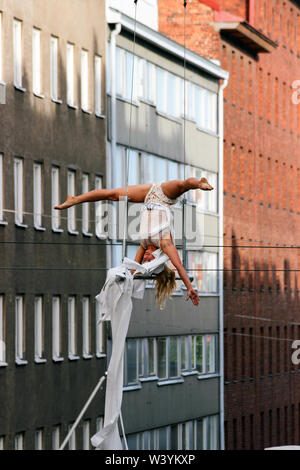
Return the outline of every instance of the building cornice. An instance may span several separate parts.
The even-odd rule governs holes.
[[[174,56],[183,60],[185,55],[186,64],[189,64],[219,79],[228,79],[229,73],[213,62],[197,54],[186,48],[184,53],[184,47],[178,43],[170,39],[166,36],[146,26],[139,22],[136,22],[136,28],[134,19],[129,17],[118,11],[110,8],[108,10],[107,20],[108,24],[114,24],[118,23],[123,27],[121,28],[133,33],[135,32],[136,36],[151,44],[152,44]]]

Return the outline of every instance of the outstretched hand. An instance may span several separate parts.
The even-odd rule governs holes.
[[[199,303],[199,297],[197,293],[193,288],[189,288],[187,292],[187,295],[186,300],[188,301],[190,297],[193,303],[193,304],[197,306]]]

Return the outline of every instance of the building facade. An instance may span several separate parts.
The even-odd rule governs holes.
[[[222,67],[230,73],[228,86],[224,91],[224,267],[224,292],[225,448],[230,449],[260,449],[277,445],[300,444],[300,365],[292,363],[293,342],[300,339],[299,310],[299,250],[297,240],[299,225],[299,168],[300,108],[296,93],[298,87],[300,51],[299,32],[300,18],[299,1],[223,1],[203,0],[187,6],[187,47],[206,57],[220,60]],[[159,31],[174,39],[183,38],[183,7],[178,0],[176,12],[173,1],[159,0]]]
[[[200,294],[200,309],[185,301],[185,290],[179,280],[177,291],[167,303],[165,309],[160,311],[155,302],[153,285],[149,281],[143,301],[135,300],[126,343],[124,367],[124,388],[122,410],[128,449],[220,449],[223,444],[223,417],[222,338],[219,334],[222,317],[218,273],[223,260],[216,242],[220,234],[222,211],[222,193],[219,189],[222,172],[222,126],[220,102],[222,96],[221,79],[226,80],[227,74],[217,63],[203,58],[155,31],[155,21],[148,17],[151,28],[140,21],[134,22],[135,11],[120,11],[124,6],[124,2],[113,2],[107,13],[108,28],[107,71],[108,115],[107,179],[113,187],[124,186],[127,167],[129,184],[149,183],[193,176],[199,177],[206,176],[215,189],[211,194],[199,191],[188,195],[187,206],[186,230],[190,230],[192,219],[203,232],[203,239],[194,243],[188,239],[186,267],[194,278],[194,284]],[[110,266],[120,264],[122,257],[122,231],[117,230],[111,249]],[[182,255],[182,209],[180,205],[174,209],[176,240]],[[138,246],[129,240],[126,255],[133,259]],[[186,54],[186,74],[183,66]],[[129,213],[135,208],[129,204]],[[184,100],[187,107],[184,114]]]
[[[0,160],[0,236],[1,244],[0,339],[1,348],[0,363],[0,449],[57,449],[106,367],[105,346],[102,329],[96,323],[96,307],[94,299],[105,279],[106,249],[97,225],[98,207],[78,207],[63,213],[53,210],[54,205],[66,199],[66,194],[81,193],[102,185],[106,167],[105,30],[105,2],[70,0],[45,2],[41,0],[0,0],[0,75],[1,99]],[[103,413],[104,391],[98,394],[69,444],[69,448],[89,448],[91,435],[100,427]]]

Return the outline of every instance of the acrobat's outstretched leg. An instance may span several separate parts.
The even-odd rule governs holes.
[[[54,208],[59,210],[66,209],[77,204],[88,202],[93,202],[103,200],[119,201],[121,197],[125,197],[127,193],[127,187],[122,188],[104,189],[98,189],[76,196],[68,195],[64,203],[56,206]],[[173,180],[162,183],[162,189],[166,196],[172,199],[175,199],[180,196],[185,192],[192,189],[212,190],[213,188],[204,177],[200,179],[194,178],[189,178],[185,180]],[[128,186],[128,196],[130,201],[138,203],[144,202],[146,196],[152,185],[150,184],[144,184],[140,185],[132,185]]]
[[[88,202],[92,202],[104,200],[115,201],[119,201],[121,197],[125,197],[127,193],[127,187],[122,188],[104,189],[98,189],[90,191],[81,195],[75,196],[68,195],[65,202],[61,204],[54,207],[54,208],[59,210],[66,209],[77,204]],[[131,202],[137,202],[135,203],[143,202],[147,194],[151,187],[151,184],[143,184],[141,185],[132,185],[128,186],[128,197]]]

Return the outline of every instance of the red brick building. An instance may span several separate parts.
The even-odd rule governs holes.
[[[224,91],[224,246],[224,285],[225,449],[262,449],[266,447],[300,443],[300,366],[292,363],[292,344],[295,339],[300,340],[300,276],[296,270],[300,268],[299,230],[300,224],[300,106],[297,102],[297,85],[296,80],[300,80],[300,2],[288,0],[191,0],[186,6],[186,47],[208,58],[219,60],[223,68],[231,73],[228,84]],[[183,0],[159,0],[159,31],[183,44],[184,12]]]

